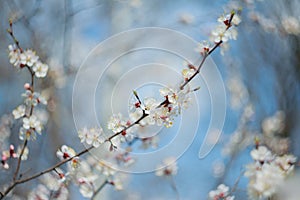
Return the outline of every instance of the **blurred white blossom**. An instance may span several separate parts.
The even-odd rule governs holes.
[[[24,65],[26,65],[30,67],[31,67],[37,62],[39,58],[36,54],[36,52],[30,49],[25,50],[23,53],[20,54],[20,63]]]
[[[271,152],[272,151],[269,151],[267,147],[263,146],[260,146],[256,149],[252,150],[250,154],[251,154],[252,159],[260,162],[266,162],[271,161],[274,157]]]
[[[27,147],[25,147],[22,155],[21,160],[27,160],[28,158],[29,152],[29,148]],[[22,148],[19,146],[17,150],[16,156],[17,154],[18,158],[21,154]]]
[[[123,118],[122,114],[118,113],[120,114],[115,114],[112,116],[110,118],[108,122],[108,129],[113,131],[115,133],[122,131],[126,126],[126,122]]]
[[[20,51],[14,43],[13,45],[9,45],[8,47],[9,51],[9,62],[16,67],[20,65],[20,53],[21,55]]]
[[[163,164],[158,165],[157,169],[155,173],[158,176],[169,176],[176,175],[178,170],[177,161],[176,163],[176,158],[172,157],[167,157],[169,158],[164,159],[162,163]]]
[[[42,128],[43,128],[41,123],[35,115],[30,115],[32,116],[23,118],[23,128],[28,129],[26,130],[32,129],[38,133],[41,134]]]
[[[12,112],[12,113],[15,119],[18,119],[24,116],[25,114],[26,107],[23,105],[18,106],[16,109],[15,108]]]
[[[85,128],[79,131],[78,134],[79,137],[81,141],[81,143],[85,142],[89,145],[91,145],[97,148],[98,147],[105,141],[104,132],[103,134],[103,130],[100,126],[100,128],[93,128],[89,129]]]

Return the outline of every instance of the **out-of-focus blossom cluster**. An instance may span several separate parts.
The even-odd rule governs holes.
[[[282,111],[278,111],[273,115],[264,119],[262,123],[263,142],[275,153],[280,155],[284,154],[288,152],[289,148],[290,141],[289,138],[285,137],[285,113]]]
[[[154,173],[158,176],[173,176],[177,174],[178,168],[176,160],[177,159],[173,157],[169,157],[165,159],[164,159],[162,163],[163,164],[158,165],[157,168],[156,172]]]
[[[67,185],[64,181],[63,174],[60,173],[59,170],[55,170],[58,172],[54,173],[45,174],[40,180],[40,183],[30,192],[27,199],[30,200],[38,200],[36,199],[43,200],[47,200],[51,199],[58,200],[67,200],[69,197],[69,192],[67,186]]]
[[[221,184],[216,188],[218,189],[210,191],[208,196],[209,198],[209,200],[234,200],[235,198],[235,197],[230,195],[229,187],[223,184]]]
[[[58,173],[61,180],[59,181],[64,181],[69,180],[75,183],[79,186],[79,190],[83,197],[90,198],[94,196],[97,189],[102,186],[99,183],[111,185],[117,190],[123,190],[123,179],[115,169],[115,164],[110,163],[105,161],[100,161],[91,156],[89,156],[85,159],[77,157],[76,151],[67,145],[63,145],[57,152],[57,156],[61,161],[69,160],[67,167],[66,172],[62,172]],[[122,154],[115,152],[116,151],[111,152],[107,151],[109,154],[106,160],[110,158],[115,161],[116,165],[120,165],[124,166],[132,161],[131,157],[126,157],[126,153]],[[85,131],[96,131],[100,129],[93,129],[89,130],[85,129]],[[122,163],[126,163],[125,165]]]
[[[239,109],[247,103],[249,99],[248,89],[247,91],[246,87],[238,75],[234,75],[236,76],[232,76],[227,82],[226,85],[228,90],[230,94],[230,104],[231,108],[235,109]]]
[[[252,20],[260,25],[264,31],[269,32],[274,32],[292,35],[299,35],[300,33],[300,19],[295,16],[282,16],[280,19],[280,20],[268,18],[264,16],[258,12],[254,11],[250,12],[249,16]]]
[[[246,125],[253,120],[254,114],[254,109],[252,105],[248,104],[249,105],[245,106],[239,121],[238,126],[234,132],[230,136],[229,142],[226,143],[223,148],[222,153],[227,156],[234,155],[234,154],[243,150],[252,144],[253,140],[255,136],[252,130],[248,130],[250,129]]]
[[[13,117],[14,116],[10,115],[6,114],[7,115],[3,115],[0,120],[0,150],[3,150],[3,148],[7,147],[6,144],[7,139],[8,139],[11,134],[11,128],[14,122]]]
[[[85,160],[81,160],[80,167],[75,170],[71,176],[75,183],[79,186],[79,190],[82,195],[87,198],[91,198],[102,184],[108,184],[113,186],[117,190],[122,190],[123,188],[123,180],[119,173],[112,167],[112,164],[105,162],[96,160],[94,157],[89,157]],[[100,182],[101,184],[98,183]]]
[[[183,24],[188,25],[192,24],[195,20],[195,16],[194,16],[190,13],[181,13],[179,17],[179,20],[178,21]]]
[[[39,59],[39,56],[36,55],[36,52],[30,49],[28,49],[24,51],[19,48],[14,44],[13,45],[9,45],[8,50],[9,48],[9,59],[10,63],[14,65],[15,67],[20,68],[27,67],[31,69],[34,73],[34,75],[38,78],[43,78],[47,75],[48,69],[49,68],[47,64],[42,63]]]
[[[258,146],[252,150],[250,154],[255,163],[247,164],[246,169],[245,176],[249,178],[248,190],[248,194],[250,199],[261,199],[270,198],[276,194],[278,187],[282,185],[285,181],[287,177],[293,173],[296,161],[297,160],[295,156],[287,154],[280,156],[272,153],[267,147],[263,146]]]

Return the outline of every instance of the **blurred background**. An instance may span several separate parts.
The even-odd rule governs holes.
[[[238,39],[230,42],[230,48],[222,56],[219,49],[211,55],[221,74],[225,84],[227,98],[226,117],[222,135],[213,151],[203,159],[199,159],[198,155],[204,136],[201,132],[205,132],[210,115],[200,121],[199,132],[186,152],[178,160],[178,173],[174,178],[181,199],[206,199],[208,192],[222,182],[232,187],[241,176],[235,194],[236,199],[247,199],[247,178],[241,177],[245,164],[252,162],[249,153],[253,147],[255,136],[259,136],[266,145],[279,155],[290,151],[299,158],[300,102],[300,4],[299,0],[257,1],[253,0],[235,1],[179,0],[175,1],[118,0],[88,0],[84,1],[60,0],[2,0],[0,4],[1,39],[0,52],[0,113],[2,117],[0,132],[1,142],[0,150],[6,149],[9,143],[19,144],[18,131],[20,124],[14,124],[10,130],[4,129],[6,117],[14,108],[22,102],[23,85],[30,80],[29,74],[22,71],[18,71],[9,63],[7,46],[13,42],[6,30],[9,26],[8,20],[13,19],[14,32],[22,47],[34,49],[43,61],[49,65],[50,69],[48,78],[36,82],[37,87],[48,96],[47,112],[43,116],[49,120],[44,132],[35,142],[30,142],[30,157],[24,164],[24,169],[29,169],[29,173],[34,173],[57,162],[55,152],[64,143],[78,150],[82,149],[72,115],[72,94],[76,73],[86,57],[95,46],[112,35],[135,28],[150,27],[162,27],[178,31],[187,35],[197,41],[206,40],[217,23],[217,18],[226,11],[242,7],[242,22],[238,28]],[[122,191],[116,191],[108,186],[98,195],[98,199],[174,199],[176,195],[171,186],[169,180],[157,177],[152,172],[143,174],[132,174],[127,178]],[[35,180],[18,187],[15,193],[26,199],[28,192],[36,186],[39,180]],[[106,84],[115,84],[120,78],[121,73],[117,67],[107,74]],[[10,180],[11,174],[1,169],[0,181],[3,186]],[[70,199],[83,199],[76,186],[71,186]],[[111,113],[104,113],[102,118],[106,120]],[[105,88],[103,94],[109,94],[109,87]],[[178,67],[182,64],[178,60]]]

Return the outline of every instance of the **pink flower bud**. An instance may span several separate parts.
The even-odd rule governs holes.
[[[30,90],[31,87],[29,83],[25,83],[24,85],[24,89],[29,90]]]

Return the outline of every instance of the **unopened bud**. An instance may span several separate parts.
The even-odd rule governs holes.
[[[29,90],[31,89],[31,87],[29,83],[25,83],[24,85],[24,89]]]

